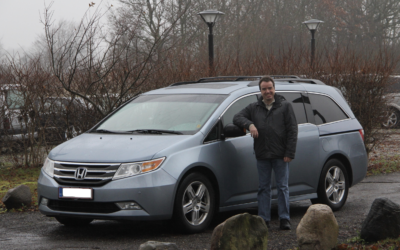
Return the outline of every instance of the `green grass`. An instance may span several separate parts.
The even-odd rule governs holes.
[[[396,155],[392,156],[382,156],[378,158],[373,158],[369,159],[369,164],[367,172],[367,176],[369,176],[381,174],[386,174],[396,172],[400,172],[400,155]]]
[[[5,196],[8,190],[17,186],[22,185],[27,185],[30,189],[32,196],[32,205],[29,207],[25,207],[22,209],[17,210],[20,211],[33,211],[37,210],[37,182],[40,172],[41,167],[8,167],[2,166],[0,169],[0,200]],[[0,213],[6,212],[5,205],[0,201]]]

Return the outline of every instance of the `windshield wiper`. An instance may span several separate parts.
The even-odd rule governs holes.
[[[121,132],[112,131],[104,129],[98,129],[91,132],[104,133],[111,133],[116,134],[114,133],[118,134]]]
[[[139,129],[135,130],[128,131],[126,132],[136,133],[134,132],[138,133],[153,134],[161,134],[165,133],[172,134],[177,134],[181,135],[183,134],[182,132],[167,130],[151,129]]]

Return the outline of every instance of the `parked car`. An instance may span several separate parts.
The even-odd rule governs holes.
[[[397,128],[400,124],[400,76],[398,75],[392,75],[389,79],[389,84],[390,84],[387,90],[387,94],[383,97],[386,99],[387,106],[387,110],[386,110],[384,122],[383,121],[382,126],[385,128]]]
[[[395,128],[399,126],[400,122],[400,93],[390,93],[386,95],[385,94],[385,99],[387,99],[387,110],[385,114],[385,121],[382,123],[383,127],[388,128]]]
[[[48,97],[41,100],[36,100],[35,105],[38,112],[38,116],[40,120],[40,125],[44,128],[47,133],[47,140],[54,141],[67,140],[75,137],[83,131],[85,124],[90,118],[91,106],[83,101],[81,98],[61,97]]]
[[[29,110],[25,104],[25,99],[20,85],[14,84],[4,84],[0,86],[0,146],[8,146],[5,144],[12,142],[16,142],[21,140],[27,137],[27,124],[29,124],[31,120],[29,114]],[[34,133],[34,136],[37,136],[37,133]]]
[[[205,78],[194,82],[175,83],[168,87],[148,92],[135,97],[109,115],[90,130],[56,147],[49,153],[38,180],[38,190],[39,210],[45,215],[54,217],[63,225],[80,225],[89,223],[94,219],[163,220],[171,219],[187,232],[199,232],[207,228],[216,212],[235,210],[257,206],[258,176],[253,148],[253,137],[232,124],[233,116],[249,104],[256,101],[260,96],[257,76]],[[312,203],[323,203],[338,211],[345,203],[350,188],[365,178],[367,167],[367,155],[363,141],[363,129],[338,89],[326,85],[320,81],[290,76],[276,76],[276,91],[292,104],[298,124],[298,139],[296,157],[290,164],[290,201],[311,199]],[[273,203],[278,198],[274,184],[273,191]]]

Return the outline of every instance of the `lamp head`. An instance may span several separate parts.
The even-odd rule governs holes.
[[[315,19],[310,19],[312,20],[309,20],[302,23],[305,24],[310,31],[314,31],[317,30],[318,26],[322,23],[323,23],[323,21]]]
[[[200,15],[204,22],[208,25],[214,26],[216,22],[219,18],[220,16],[224,15],[224,13],[216,10],[206,10],[201,12],[197,14]]]

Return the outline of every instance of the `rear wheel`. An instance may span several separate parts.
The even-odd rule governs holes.
[[[59,216],[55,217],[58,222],[66,226],[82,226],[90,224],[93,220],[93,219],[80,218],[70,217]]]
[[[400,115],[399,111],[393,108],[390,108],[387,112],[387,114],[385,120],[382,124],[383,127],[388,128],[394,128],[398,126],[400,122]]]
[[[318,192],[318,199],[312,199],[311,201],[313,204],[320,203],[328,205],[334,211],[339,210],[345,203],[347,199],[348,194],[349,184],[347,172],[342,162],[336,159],[331,159],[326,163],[324,167],[319,181]]]
[[[214,188],[208,178],[199,173],[192,173],[183,179],[178,189],[175,201],[174,214],[175,219],[182,231],[188,233],[197,233],[205,230],[210,224],[213,218],[215,211],[215,204],[216,204]]]

